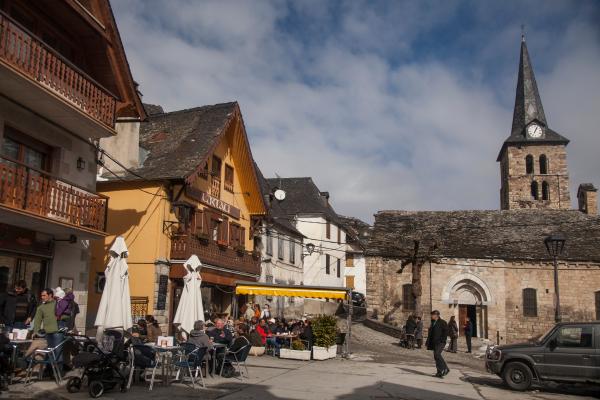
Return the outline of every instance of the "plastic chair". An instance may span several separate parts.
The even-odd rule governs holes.
[[[221,365],[220,375],[222,376],[224,367],[226,361],[235,362],[236,366],[236,370],[240,372],[240,378],[243,379],[243,377],[241,369],[241,365],[243,365],[246,371],[246,377],[249,378],[249,374],[248,369],[246,364],[246,360],[250,352],[251,346],[249,343],[236,351],[232,351],[228,350],[222,355],[223,359]]]
[[[146,345],[133,345],[129,347],[130,365],[130,370],[127,388],[130,388],[136,371],[146,373],[147,369],[152,369],[153,377],[156,368],[158,365],[156,350]],[[151,385],[149,390],[152,390],[153,381],[151,381]]]
[[[189,373],[190,378],[192,382],[192,386],[195,390],[195,382],[199,373],[202,384],[202,388],[206,388],[204,378],[200,369],[203,362],[205,354],[208,349],[207,347],[198,347],[191,343],[183,343],[180,345],[181,351],[179,359],[172,363],[177,370],[176,379],[179,379],[179,375],[183,369],[184,375],[182,382],[185,377],[185,370]]]
[[[60,368],[58,360],[59,354],[64,345],[72,339],[68,336],[56,346],[51,348],[41,349],[36,350],[29,360],[28,368],[27,368],[25,380],[25,384],[30,383],[34,365],[50,366],[56,383],[59,386],[62,382],[62,377],[60,372]],[[39,379],[41,380],[43,376],[44,368],[40,368]]]

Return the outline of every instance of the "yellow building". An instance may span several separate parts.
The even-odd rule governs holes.
[[[260,276],[260,257],[254,251],[254,237],[266,208],[260,189],[241,113],[237,103],[227,103],[167,113],[155,106],[147,106],[148,120],[140,124],[137,132],[130,123],[123,134],[100,143],[104,151],[103,181],[98,183],[98,191],[109,198],[106,241],[92,247],[92,271],[90,279],[88,327],[92,325],[100,299],[108,249],[118,234],[124,237],[129,249],[130,287],[135,317],[152,314],[169,327],[183,286],[184,269],[182,263],[194,253],[202,260],[202,292],[206,312],[230,314],[232,310],[234,284],[236,280],[257,280]],[[139,154],[139,159],[127,160],[115,154]]]

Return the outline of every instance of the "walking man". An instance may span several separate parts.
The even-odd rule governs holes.
[[[467,353],[471,353],[472,348],[471,345],[471,339],[473,335],[473,325],[468,316],[466,320],[464,327],[464,332],[466,341],[467,349]]]
[[[434,352],[434,356],[437,372],[435,376],[439,378],[442,378],[450,372],[442,355],[446,342],[448,334],[447,322],[440,318],[440,313],[437,309],[431,312],[431,322],[426,343],[428,350],[432,350]]]

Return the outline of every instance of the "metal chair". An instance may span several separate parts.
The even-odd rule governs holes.
[[[148,369],[152,369],[153,375],[157,366],[158,366],[157,355],[155,349],[145,345],[133,345],[129,347],[130,366],[130,370],[127,388],[130,388],[136,371],[141,372],[145,374]],[[152,391],[152,386],[148,389]],[[151,386],[153,383],[151,380]]]
[[[29,384],[31,380],[34,365],[46,366],[50,366],[55,381],[58,386],[62,383],[62,377],[60,371],[60,367],[58,359],[64,345],[72,339],[69,336],[54,347],[43,349],[37,349],[29,360],[24,383]],[[39,379],[41,380],[43,376],[44,368],[40,368]]]
[[[206,388],[204,378],[201,371],[201,366],[204,360],[204,357],[208,348],[206,347],[198,347],[191,343],[183,343],[180,345],[181,351],[179,356],[179,360],[172,362],[177,371],[176,380],[179,379],[179,374],[183,371],[182,383],[185,378],[185,371],[188,371],[192,384],[192,386],[195,390],[195,382],[199,373],[202,384],[202,388]]]
[[[240,378],[243,379],[243,375],[241,369],[241,365],[243,365],[246,371],[246,377],[249,378],[249,374],[248,369],[246,364],[246,360],[250,352],[251,346],[250,342],[244,346],[235,351],[228,350],[224,353],[222,357],[223,359],[221,365],[220,376],[222,376],[225,363],[228,361],[236,364],[236,370],[240,372]]]

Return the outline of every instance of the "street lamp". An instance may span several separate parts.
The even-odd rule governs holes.
[[[554,267],[554,281],[556,302],[555,307],[555,322],[560,322],[561,320],[559,291],[557,258],[562,254],[566,240],[564,234],[560,233],[554,233],[544,239],[544,243],[549,255],[553,257]]]

